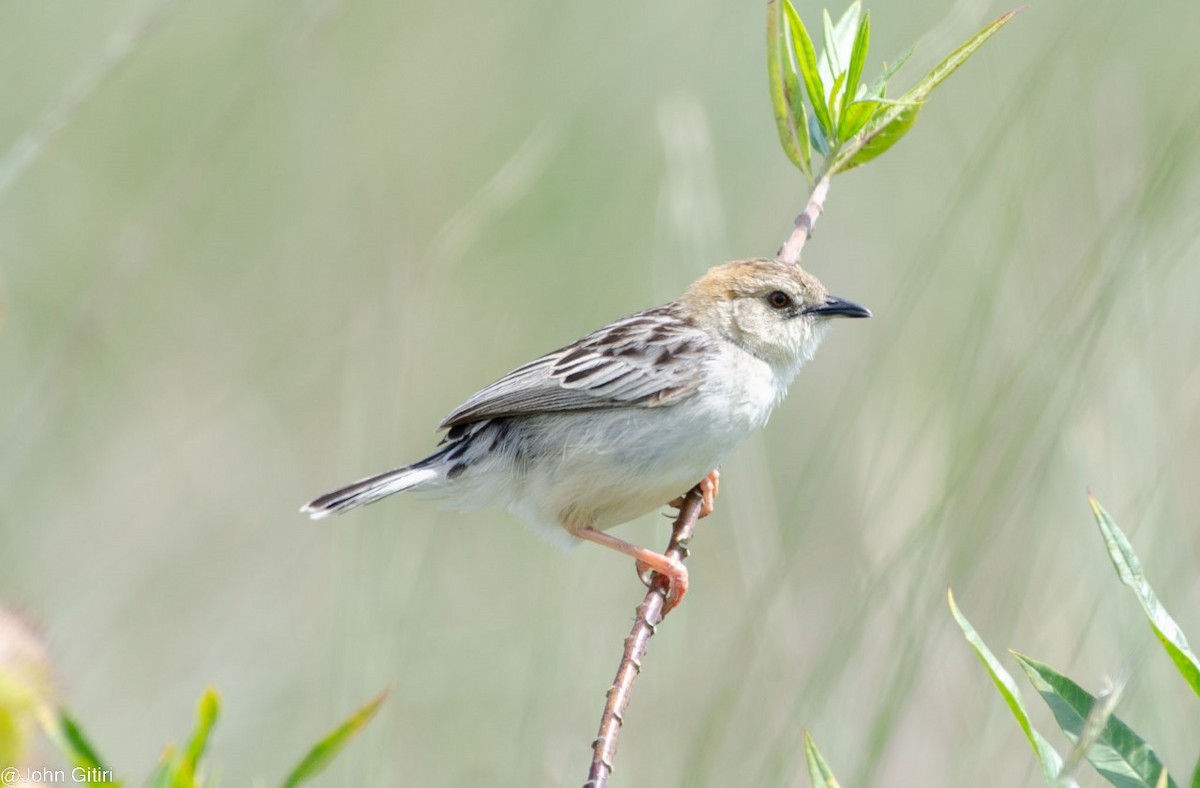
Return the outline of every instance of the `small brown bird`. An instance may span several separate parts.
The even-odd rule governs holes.
[[[650,569],[668,579],[664,613],[679,603],[687,589],[687,570],[681,562],[607,534],[606,530],[668,504],[704,479],[706,514],[716,492],[716,469],[727,454],[766,422],[802,365],[812,357],[832,317],[870,317],[866,308],[829,295],[819,281],[797,265],[752,258],[712,268],[675,301],[623,318],[522,366],[476,393],[439,424],[447,433],[434,453],[418,462],[359,481],[313,500],[300,510],[317,520],[406,490],[425,492],[465,511],[499,504],[568,549],[585,539],[633,556],[643,577]]]

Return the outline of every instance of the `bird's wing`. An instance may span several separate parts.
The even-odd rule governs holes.
[[[524,365],[476,393],[444,419],[438,428],[446,429],[488,418],[539,413],[622,407],[653,407],[673,404],[694,394],[702,381],[704,357],[714,349],[714,339],[681,316],[677,305],[671,304],[637,313],[600,329],[567,346]]]

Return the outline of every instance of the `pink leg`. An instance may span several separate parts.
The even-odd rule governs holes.
[[[680,603],[688,589],[688,573],[686,567],[679,561],[657,552],[637,546],[591,527],[586,527],[573,532],[576,536],[618,551],[635,559],[639,575],[649,585],[644,575],[652,571],[661,577],[666,583],[666,595],[662,612],[663,617]]]

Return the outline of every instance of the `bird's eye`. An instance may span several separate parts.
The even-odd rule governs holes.
[[[777,290],[770,293],[767,297],[767,301],[770,306],[775,309],[784,309],[792,306],[793,302],[792,298],[785,292]]]

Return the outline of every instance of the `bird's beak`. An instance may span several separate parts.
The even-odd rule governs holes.
[[[828,296],[823,304],[808,309],[808,313],[813,313],[827,317],[839,316],[846,317],[863,318],[872,316],[870,310],[858,304],[833,296]]]

